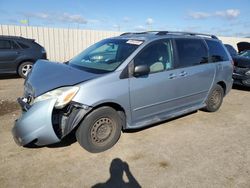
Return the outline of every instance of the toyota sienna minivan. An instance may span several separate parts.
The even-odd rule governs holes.
[[[120,36],[103,40],[93,45],[66,63],[54,63],[44,60],[40,60],[36,63],[24,84],[24,96],[18,100],[23,112],[20,118],[16,121],[12,131],[16,143],[20,145],[25,146],[32,143],[39,146],[52,144],[61,141],[65,136],[74,131],[77,140],[81,146],[91,153],[101,152],[110,148],[118,141],[122,130],[142,128],[162,121],[201,109],[211,112],[217,111],[220,107],[224,97],[230,90],[232,86],[232,75],[233,69],[232,60],[224,46],[216,36],[203,34],[179,32],[159,31],[160,32],[125,33]]]

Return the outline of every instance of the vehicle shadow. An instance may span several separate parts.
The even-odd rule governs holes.
[[[109,172],[110,170],[110,177],[106,182],[100,183],[95,184],[92,188],[122,188],[126,187],[137,188],[141,188],[140,184],[138,182],[132,174],[127,163],[127,162],[122,161],[120,158],[116,158],[114,159],[113,159],[110,165]],[[124,172],[127,177],[128,181],[127,182],[123,180],[123,176]],[[101,170],[100,173],[102,173]]]
[[[19,75],[13,74],[2,74],[4,75],[0,75],[0,80],[7,79],[18,79],[16,78],[22,79]]]
[[[239,85],[233,85],[233,87],[231,88],[238,90],[246,91],[250,91],[250,87],[243,86]]]
[[[72,132],[66,136],[58,143],[53,144],[49,145],[48,145],[45,147],[52,148],[56,148],[65,147],[69,146],[73,144],[77,141],[75,135],[75,131]]]

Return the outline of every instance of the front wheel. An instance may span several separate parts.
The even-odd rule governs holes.
[[[121,132],[122,124],[122,120],[117,111],[110,107],[100,107],[89,114],[82,122],[76,132],[76,138],[78,142],[83,148],[92,153],[96,153],[105,151],[106,150],[111,148],[118,140],[120,136]]]
[[[213,88],[208,96],[206,103],[206,108],[205,106],[204,110],[209,112],[213,112],[217,111],[220,107],[223,101],[224,94],[224,90],[223,89],[220,85],[217,85],[214,87]]]

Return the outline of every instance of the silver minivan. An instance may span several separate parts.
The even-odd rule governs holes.
[[[40,60],[35,65],[25,81],[24,96],[18,100],[23,112],[20,118],[16,121],[12,131],[16,143],[20,145],[25,146],[32,143],[39,146],[52,144],[60,141],[71,132],[75,133],[76,139],[83,148],[90,152],[101,152],[110,148],[118,141],[122,130],[131,129],[137,129],[200,109],[210,112],[217,111],[220,107],[224,97],[230,90],[232,86],[232,75],[233,69],[232,60],[224,46],[216,36],[203,34],[179,32],[159,31],[159,32],[125,33],[120,36],[103,40],[93,45],[66,63],[59,63]]]

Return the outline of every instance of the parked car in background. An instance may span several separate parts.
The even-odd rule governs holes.
[[[110,148],[116,143],[120,136],[122,130],[140,128],[194,111],[202,108],[210,112],[215,112],[220,108],[224,97],[231,89],[233,82],[232,78],[233,66],[231,57],[222,43],[216,36],[202,34],[179,32],[160,31],[160,32],[126,33],[120,36],[103,40],[91,46],[65,64],[39,60],[33,68],[25,83],[24,96],[18,100],[23,110],[21,117],[16,122],[12,131],[15,141],[20,145],[25,145],[31,143],[38,145],[45,145],[58,142],[71,132],[76,130],[75,136],[80,145],[90,152],[101,152]]]
[[[11,74],[17,74],[24,78],[26,78],[27,75],[31,69],[34,63],[39,59],[45,59],[47,58],[45,49],[42,46],[35,42],[35,40],[21,37],[13,36],[0,36],[0,74],[10,73]]]
[[[240,53],[239,54],[231,45],[227,44],[225,44],[225,45],[233,59],[234,63],[234,70],[233,74],[234,84],[238,85],[242,85],[248,87],[250,87],[250,58],[248,55],[250,50],[244,51],[245,49],[249,49],[250,45],[248,42],[249,46],[248,46],[246,42],[242,42],[237,44]]]

